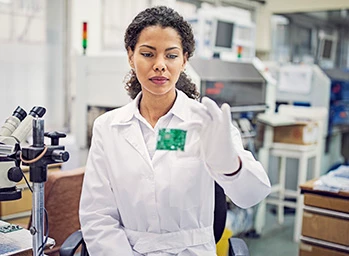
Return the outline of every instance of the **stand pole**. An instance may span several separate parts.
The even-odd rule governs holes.
[[[33,182],[32,212],[33,214],[33,227],[32,225],[31,230],[33,237],[33,256],[39,256],[44,255],[43,253],[45,246],[43,243],[44,241],[44,183],[46,180],[46,166],[36,166],[34,164],[30,166],[30,174],[35,174],[41,178],[39,179],[36,178]],[[44,119],[33,119],[33,147],[38,148],[44,148]]]
[[[43,245],[44,229],[44,224],[43,226],[44,220],[44,183],[34,183],[33,186],[33,202],[32,206],[33,216],[33,225],[32,227],[34,232],[33,237],[33,255],[36,256],[43,255],[43,250],[41,247],[45,245]]]

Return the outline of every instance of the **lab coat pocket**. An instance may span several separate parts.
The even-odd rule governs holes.
[[[175,207],[184,210],[200,206],[201,202],[201,192],[202,188],[201,176],[204,171],[203,163],[199,158],[193,157],[185,157],[177,160],[171,164],[171,168],[170,195],[169,202],[171,207]]]

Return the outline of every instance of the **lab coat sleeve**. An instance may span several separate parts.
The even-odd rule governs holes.
[[[93,130],[92,142],[87,162],[82,191],[79,212],[82,233],[87,246],[88,251],[91,256],[98,255],[129,256],[133,255],[131,247],[125,233],[120,224],[120,218],[118,209],[108,177],[107,170],[108,166],[106,162],[103,148],[102,133],[103,126],[97,118]]]
[[[241,136],[237,128],[232,125],[231,129],[233,134],[234,145],[238,155],[240,157],[242,165],[240,171],[236,175],[230,176],[214,172],[210,169],[209,171],[211,175],[224,190],[226,195],[237,205],[242,208],[248,208],[260,202],[270,193],[271,187],[269,179],[261,163],[256,160],[250,151],[245,150],[242,143]]]

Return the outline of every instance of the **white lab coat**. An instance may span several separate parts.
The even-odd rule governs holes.
[[[243,167],[236,176],[227,176],[210,171],[201,156],[199,144],[199,133],[196,129],[187,133],[185,151],[156,151],[152,159],[149,156],[138,121],[134,116],[138,109],[139,94],[135,100],[123,107],[110,111],[95,120],[92,141],[87,163],[80,204],[80,214],[81,228],[90,255],[95,256],[103,255],[122,256],[146,255],[208,256],[215,256],[216,252],[213,231],[214,193],[214,179],[220,184],[234,203],[241,207],[247,208],[259,202],[270,193],[270,182],[261,164],[255,160],[250,152],[244,150],[238,133],[234,139]],[[196,120],[201,118],[189,109],[192,104],[203,106],[198,102],[189,98],[183,93],[177,90],[177,99],[170,112],[173,116],[168,126],[173,129],[181,123]]]

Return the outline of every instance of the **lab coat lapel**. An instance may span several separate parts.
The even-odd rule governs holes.
[[[120,135],[124,137],[134,148],[143,158],[150,166],[152,166],[151,164],[150,157],[145,144],[139,124],[137,121],[132,121],[130,123],[118,126],[120,130]]]
[[[126,141],[132,145],[135,150],[139,153],[148,165],[152,168],[152,166],[149,154],[145,144],[141,129],[140,128],[138,120],[133,118],[135,112],[138,111],[138,103],[141,96],[140,92],[135,99],[126,105],[120,108],[115,110],[115,114],[111,123],[111,124],[114,129],[118,129],[118,132],[120,136],[125,138]],[[117,139],[116,143],[121,143]]]

